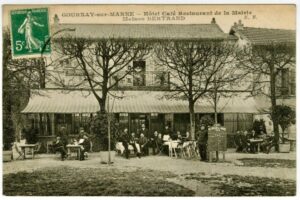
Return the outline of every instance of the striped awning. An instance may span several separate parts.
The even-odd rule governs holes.
[[[93,94],[89,91],[80,91],[54,90],[47,89],[43,90],[32,90],[30,99],[28,104],[22,113],[94,113],[100,110],[99,104]],[[152,91],[127,91],[125,92],[111,92],[114,94],[110,95],[107,109],[111,112],[116,113],[189,113],[188,102],[185,100],[178,100],[166,98],[170,92]],[[218,112],[225,113],[257,113],[258,111],[256,101],[251,97],[247,97],[245,93],[229,98],[220,99],[218,107]],[[195,113],[209,113],[214,112],[212,103],[207,99],[199,99],[195,105]]]

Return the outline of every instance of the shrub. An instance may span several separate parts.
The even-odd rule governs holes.
[[[273,117],[274,119],[272,120],[277,120],[278,124],[281,126],[282,130],[282,138],[284,137],[284,133],[285,129],[289,126],[289,124],[293,123],[295,119],[295,112],[291,107],[284,105],[277,105],[274,110]]]
[[[108,151],[108,114],[104,113],[97,113],[97,115],[93,121],[91,125],[91,130],[94,135],[95,135],[94,140],[94,144],[93,148],[96,152],[97,150],[104,151]],[[111,149],[112,151],[115,147],[116,142],[118,135],[118,124],[116,123],[116,119],[112,116],[111,115],[110,131]]]
[[[261,130],[262,131],[265,133],[266,133],[266,129],[265,122],[263,119],[258,120],[256,119],[253,123],[252,130],[254,130],[256,134],[260,134]]]

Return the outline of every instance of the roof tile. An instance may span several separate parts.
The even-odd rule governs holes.
[[[225,39],[229,36],[223,32],[217,24],[61,24],[57,26],[53,26],[54,31],[69,28],[75,28],[75,33],[76,37],[91,38],[121,38],[144,39]]]

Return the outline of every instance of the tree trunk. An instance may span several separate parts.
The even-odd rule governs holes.
[[[103,98],[99,101],[100,108],[100,112],[101,114],[105,114],[106,112],[106,98],[107,97]]]
[[[213,104],[214,102],[214,119],[216,125],[218,123],[217,112],[217,91],[215,91],[214,97],[213,102],[214,100]]]
[[[194,102],[190,100],[189,101],[190,120],[190,129],[191,139],[194,140],[195,138],[195,117],[194,106]]]
[[[271,115],[273,122],[273,127],[275,135],[275,139],[277,146],[276,144],[275,148],[277,152],[279,149],[279,145],[278,147],[279,141],[279,134],[278,121],[277,121],[275,116],[274,115],[276,104],[276,80],[275,67],[273,63],[270,66],[270,84],[271,92],[270,90],[271,110]]]

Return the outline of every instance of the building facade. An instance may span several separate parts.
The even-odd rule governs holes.
[[[179,131],[184,135],[189,129],[190,118],[187,100],[179,100],[164,98],[173,91],[170,83],[172,78],[166,67],[157,65],[151,52],[146,59],[129,62],[128,68],[133,66],[135,70],[120,81],[109,96],[107,108],[115,117],[121,127],[128,127],[130,132],[139,132],[141,124],[145,124],[150,132],[162,132],[165,125],[169,126],[173,132]],[[84,127],[87,132],[91,132],[91,124],[100,106],[85,82],[72,88],[66,86],[74,85],[74,83],[84,81],[84,73],[76,68],[68,58],[63,58],[47,67],[48,73],[46,88],[32,90],[30,99],[26,108],[22,111],[35,127],[39,129],[39,139],[44,143],[53,140],[61,126],[65,126],[70,137],[77,137],[80,126]],[[74,25],[63,25],[55,24],[54,29],[63,29],[70,28],[74,29],[73,36],[93,39],[102,38],[132,38],[142,40],[197,40],[201,41],[220,40],[228,40],[234,38],[232,42],[241,42],[241,35],[231,32],[229,35],[223,32],[214,20],[209,24],[177,25],[87,25],[82,24]],[[218,123],[225,126],[230,138],[238,130],[251,130],[254,115],[258,114],[260,105],[254,97],[249,97],[248,92],[242,92],[229,98],[222,98],[218,105]],[[214,113],[213,104],[207,99],[203,98],[196,102],[195,108],[196,118],[196,126],[200,121],[201,117],[208,115],[213,117]],[[59,85],[60,81],[64,83],[64,87]],[[227,145],[232,146],[232,140]],[[288,90],[293,93],[293,89]],[[118,75],[122,75],[122,71]]]

